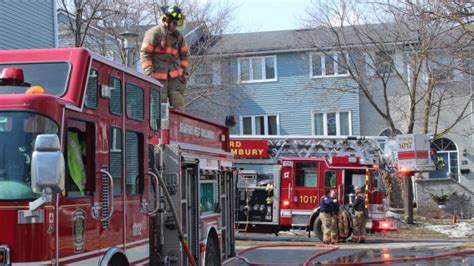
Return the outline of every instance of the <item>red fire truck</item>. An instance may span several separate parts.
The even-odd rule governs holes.
[[[229,149],[228,128],[172,109],[161,105],[160,93],[161,83],[146,76],[81,48],[57,49],[0,51],[0,230],[0,265],[129,265],[165,264],[170,265],[216,265],[234,254],[234,218],[232,154]]]
[[[384,198],[384,194],[379,169],[387,166],[388,162],[380,146],[380,139],[360,137],[274,136],[263,137],[241,136],[231,136],[231,149],[235,156],[234,164],[239,171],[237,183],[237,193],[236,222],[240,231],[276,233],[294,228],[302,228],[307,229],[309,233],[314,232],[318,238],[322,239],[321,221],[318,217],[320,199],[324,194],[325,189],[333,189],[337,191],[340,204],[344,206],[340,223],[346,223],[347,230],[341,235],[346,238],[350,236],[352,221],[348,206],[355,186],[360,186],[365,189],[366,197],[366,204],[369,214],[367,228],[373,231],[383,231],[396,230],[399,226],[400,216],[387,210]]]

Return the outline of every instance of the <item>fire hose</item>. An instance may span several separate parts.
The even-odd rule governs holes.
[[[252,261],[247,258],[243,256],[243,254],[253,250],[264,248],[287,247],[315,247],[330,248],[322,252],[319,252],[309,257],[304,261],[303,266],[311,265],[311,262],[317,258],[323,255],[330,253],[339,249],[339,247],[334,245],[320,244],[290,244],[278,243],[276,244],[265,244],[253,246],[242,250],[237,253],[235,257],[236,259],[240,259],[249,265],[254,266],[269,266],[288,265],[288,263],[283,264],[277,263],[259,263]],[[456,251],[446,252],[434,255],[422,256],[406,256],[398,258],[385,258],[354,262],[337,262],[338,265],[350,265],[373,264],[395,263],[399,263],[415,261],[427,260],[431,260],[453,256],[461,256],[470,254],[474,254],[474,250],[470,250]]]
[[[329,248],[329,249],[319,253],[313,255],[305,261],[304,266],[309,265],[307,264],[316,258],[323,255],[334,251],[338,249],[338,247],[333,245],[319,244],[289,244],[277,243],[275,244],[267,244],[259,245],[248,248],[245,249],[238,252],[235,257],[244,261],[249,265],[255,266],[272,265],[276,266],[277,265],[289,265],[287,264],[281,264],[273,263],[275,264],[265,263],[258,263],[251,261],[247,258],[241,255],[243,254],[250,251],[257,249],[263,248],[286,247],[318,247]]]

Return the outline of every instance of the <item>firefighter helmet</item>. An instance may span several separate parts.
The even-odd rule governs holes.
[[[176,21],[178,26],[182,26],[184,24],[185,20],[185,16],[180,8],[176,6],[162,6],[161,9],[165,16],[172,19],[172,20]]]

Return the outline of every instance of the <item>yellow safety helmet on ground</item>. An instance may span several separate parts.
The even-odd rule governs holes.
[[[161,9],[165,16],[172,19],[172,20],[176,21],[178,27],[179,26],[183,26],[185,21],[185,16],[180,8],[176,6],[162,6]]]

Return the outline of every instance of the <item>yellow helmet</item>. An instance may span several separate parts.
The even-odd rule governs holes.
[[[185,16],[180,8],[176,6],[162,6],[161,9],[165,16],[177,22],[177,26],[183,26],[183,25],[185,21]]]

